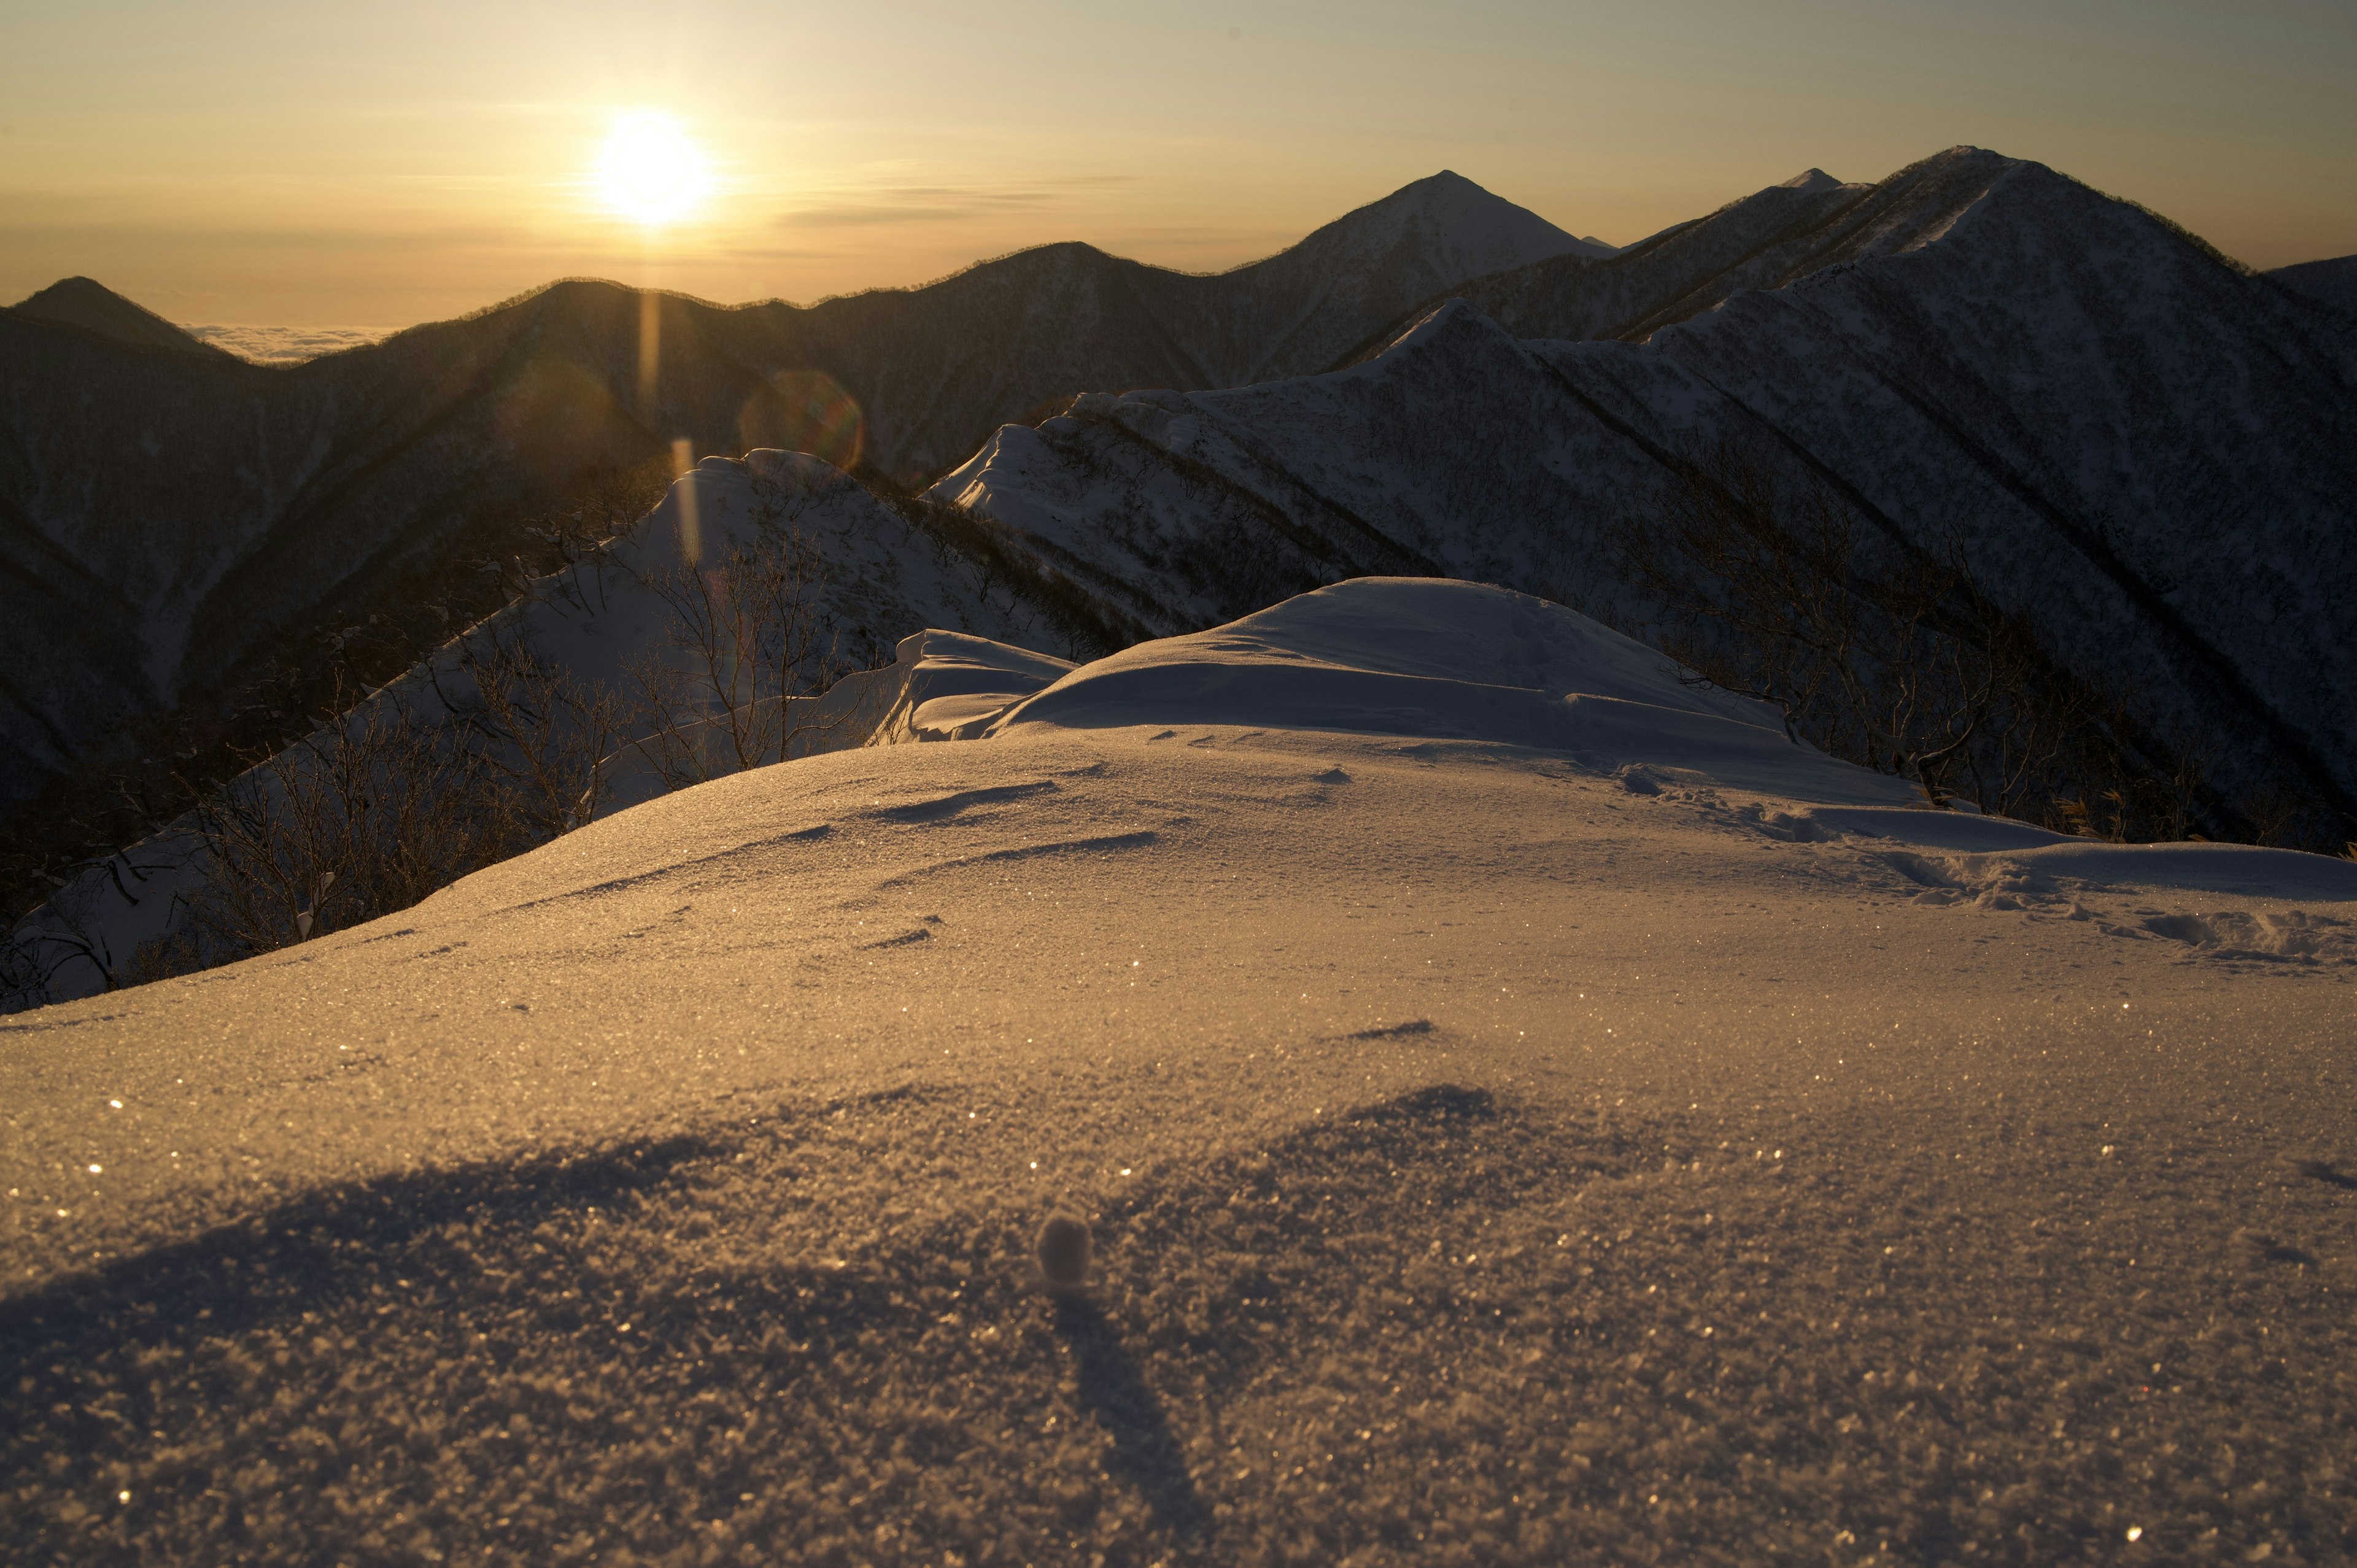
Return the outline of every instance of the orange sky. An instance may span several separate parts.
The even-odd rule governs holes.
[[[2357,251],[2357,7],[2266,0],[2255,4],[1725,0],[1192,4],[450,4],[29,2],[0,13],[0,299],[82,272],[180,321],[397,325],[464,312],[566,274],[657,283],[725,301],[922,282],[984,256],[1064,238],[1180,268],[1219,269],[1270,252],[1340,212],[1445,166],[1573,231],[1622,244],[1813,165],[1866,180],[1960,141],[2036,159],[2163,211],[2256,266]],[[597,187],[598,153],[619,117],[651,111],[679,124],[701,150],[711,188],[691,216],[651,230],[612,211]]]

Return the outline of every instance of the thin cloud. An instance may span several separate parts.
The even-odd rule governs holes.
[[[792,227],[821,228],[965,222],[1033,212],[1074,203],[1084,192],[1131,183],[1135,176],[1083,176],[1052,178],[1016,188],[970,188],[934,186],[895,187],[866,193],[860,198],[792,209],[780,215],[779,222]]]

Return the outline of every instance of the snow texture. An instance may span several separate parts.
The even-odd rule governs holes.
[[[648,801],[458,883],[408,912],[223,970],[20,1015],[0,1032],[0,1523],[16,1561],[1361,1562],[2168,1560],[2336,1562],[2356,1551],[2352,1098],[2345,1060],[2357,867],[2244,849],[2104,851],[1947,811],[1795,799],[1469,734],[1454,709],[1346,696],[1350,727],[1278,727],[1306,669],[1566,700],[1583,693],[1735,729],[1747,720],[1565,611],[1472,585],[1358,583],[1060,677],[990,738],[831,751]],[[910,652],[945,681],[1052,673],[1020,652],[928,636]],[[1049,1293],[1033,1248],[1052,1214],[1090,1228],[1090,1285]]]

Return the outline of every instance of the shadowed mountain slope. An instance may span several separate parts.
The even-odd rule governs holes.
[[[1433,572],[1511,584],[1572,604],[1615,604],[1609,543],[1695,455],[1731,438],[1765,452],[1790,475],[1828,483],[1884,533],[1922,548],[1958,544],[1998,599],[2048,628],[2068,665],[2147,696],[2164,723],[2219,736],[2248,779],[2298,779],[2349,813],[2357,799],[2357,327],[2230,265],[2167,222],[2035,165],[1960,147],[1868,188],[1767,191],[1700,223],[1596,263],[1548,263],[1464,290],[1519,312],[1515,332],[1643,336],[1644,342],[1523,340],[1464,302],[1440,309],[1376,358],[1337,374],[1223,392],[1091,397],[1035,429],[1010,426],[934,493],[1024,530],[1046,553],[1160,629],[1212,625],[1314,583],[1369,573]],[[1663,328],[1648,325],[1692,304],[1702,313]]]
[[[2265,275],[2302,294],[2357,316],[2357,254],[2291,265],[2270,271]]]
[[[79,276],[63,279],[8,308],[25,317],[76,328],[134,347],[164,349],[200,356],[217,356],[225,352],[204,342],[168,321],[89,278]]]
[[[683,439],[699,454],[779,446],[812,450],[849,467],[920,478],[970,453],[996,424],[1083,390],[1146,384],[1203,387],[1317,369],[1418,299],[1483,272],[1591,247],[1453,174],[1440,174],[1339,220],[1279,256],[1218,276],[1192,276],[1116,259],[1082,244],[1052,245],[983,264],[922,289],[878,291],[802,308],[776,302],[731,309],[592,282],[565,282],[491,310],[290,368],[262,368],[208,349],[96,285],[70,279],[0,318],[0,617],[16,630],[0,690],[0,796],[23,796],[124,726],[238,682],[260,661],[306,659],[322,632],[414,608],[479,561],[512,554],[535,512],[571,504],[587,483],[667,454]],[[187,356],[131,350],[138,328],[146,350],[176,334]]]

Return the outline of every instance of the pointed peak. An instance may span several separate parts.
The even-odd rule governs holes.
[[[1451,296],[1376,347],[1361,363],[1387,355],[1426,349],[1449,340],[1464,338],[1498,339],[1511,342],[1514,340],[1480,308],[1462,297]]]
[[[1779,183],[1775,188],[1813,193],[1838,188],[1845,183],[1819,168],[1813,166],[1800,174]]]
[[[69,327],[126,344],[205,356],[227,356],[167,320],[88,277],[78,275],[64,278],[8,308],[12,315]]]
[[[1448,284],[1566,253],[1593,257],[1610,253],[1609,247],[1581,240],[1454,170],[1444,169],[1410,183],[1321,227],[1294,250],[1380,252],[1405,242],[1421,246]]]
[[[1512,206],[1471,179],[1445,168],[1408,183],[1368,205],[1380,209],[1403,205],[1428,206],[1442,202],[1469,203],[1480,202]]]

